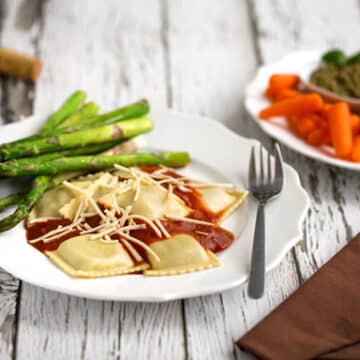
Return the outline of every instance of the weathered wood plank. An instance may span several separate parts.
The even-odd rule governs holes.
[[[304,225],[305,237],[308,253],[303,245],[297,246],[295,251],[303,279],[307,278],[320,266],[338,251],[360,228],[357,216],[359,209],[358,189],[359,185],[356,174],[349,171],[345,171],[315,162],[284,148],[286,158],[299,171],[304,185],[311,197],[312,202],[311,209]],[[299,1],[273,1],[255,0],[254,5],[254,15],[256,19],[260,53],[265,61],[272,61],[292,50],[301,48],[332,47],[339,47],[349,51],[358,51],[357,45],[349,34],[357,33],[360,28],[360,10],[358,1],[347,1],[346,6],[340,1],[329,2],[322,0],[314,2],[309,0]]]
[[[39,2],[35,1],[8,1],[1,2],[1,23],[0,46],[8,47],[31,54],[36,54],[36,49],[37,39],[39,35],[41,16]],[[17,300],[20,282],[9,274],[0,269],[0,359],[9,359],[13,357],[14,347],[14,343],[16,339],[16,318]],[[29,115],[32,111],[32,97],[33,85],[22,80],[9,78],[5,76],[0,76],[0,107],[1,123],[6,123],[19,120],[20,117]],[[26,22],[23,21],[24,17],[24,11],[27,13]]]
[[[92,98],[104,107],[113,106],[143,97],[148,97],[152,104],[166,105],[166,86],[163,48],[161,38],[161,13],[158,1],[137,0],[130,3],[115,0],[104,3],[92,1],[47,1],[44,11],[43,33],[39,46],[39,51],[44,63],[43,75],[37,86],[35,112],[48,112],[70,92],[77,88],[84,88]],[[91,301],[59,294],[24,284],[22,292],[18,334],[17,354],[19,359],[37,359],[41,358],[64,359],[128,359],[167,358],[170,354],[173,359],[184,359],[184,342],[181,301],[162,304],[145,304]]]
[[[252,28],[245,2],[233,1],[222,2],[221,6],[215,1],[199,2],[179,1],[177,2],[168,2],[168,35],[167,40],[170,57],[169,62],[169,76],[172,87],[172,104],[175,109],[206,115],[216,119],[242,135],[260,139],[268,147],[272,143],[246,115],[243,106],[243,89],[253,74],[257,64],[256,52],[252,42]],[[298,286],[295,266],[290,253],[281,265],[267,276],[267,295],[259,302],[250,301],[246,294],[246,286],[223,294],[186,300],[184,306],[188,354],[189,359],[227,359],[236,356],[233,346],[233,341],[273,308]]]

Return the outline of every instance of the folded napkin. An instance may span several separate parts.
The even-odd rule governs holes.
[[[353,359],[360,360],[360,233],[355,238],[308,280],[291,296],[261,322],[236,342],[242,349],[248,351],[260,359],[272,360],[337,359],[342,360]]]

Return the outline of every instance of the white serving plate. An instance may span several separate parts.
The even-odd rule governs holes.
[[[54,266],[45,256],[26,243],[24,228],[22,224],[7,232],[0,234],[0,266],[13,275],[31,284],[72,295],[105,300],[138,301],[151,302],[185,298],[219,292],[239,285],[247,280],[256,207],[251,198],[248,205],[248,219],[243,230],[241,223],[241,211],[236,211],[223,226],[236,234],[236,239],[231,247],[219,255],[223,265],[218,268],[184,275],[164,277],[145,277],[141,275],[129,275],[95,279],[73,279]],[[183,172],[189,175],[211,182],[231,182],[241,189],[245,190],[251,146],[259,144],[257,141],[243,138],[232,132],[216,121],[197,116],[183,114],[168,110],[152,112],[151,116],[154,121],[154,131],[145,136],[149,149],[178,150],[190,151],[193,161]],[[277,265],[289,249],[297,243],[301,236],[301,225],[309,205],[308,197],[300,183],[298,174],[291,166],[285,165],[285,182],[283,191],[279,198],[268,205],[266,223],[267,248],[266,261],[267,271]],[[37,130],[43,119],[35,116],[21,122],[2,127],[0,134],[0,142],[28,135]],[[14,185],[7,181],[0,186],[0,195],[4,195],[14,190]]]
[[[360,164],[335,158],[333,155],[333,149],[327,146],[317,147],[311,146],[290,131],[285,119],[280,117],[265,121],[258,117],[258,112],[271,103],[264,95],[270,76],[275,73],[296,73],[303,79],[307,81],[311,72],[318,66],[322,55],[324,51],[318,50],[310,50],[308,51],[300,51],[292,52],[275,63],[262,66],[259,68],[255,77],[246,89],[245,96],[245,105],[253,120],[270,136],[292,149],[304,155],[319,161],[343,168],[360,171]]]

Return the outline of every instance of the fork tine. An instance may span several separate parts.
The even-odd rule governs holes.
[[[253,145],[251,152],[249,167],[249,173],[248,184],[250,188],[256,185],[256,177],[255,158],[255,150]]]
[[[267,153],[267,168],[268,166],[267,173],[268,183],[272,183],[272,172],[271,155],[269,151]]]
[[[263,152],[263,145],[261,144],[259,152],[260,166],[260,184],[263,185],[264,183],[264,169]]]
[[[275,145],[275,181],[276,181],[278,186],[281,188],[283,184],[283,177],[284,179],[283,172],[283,163],[281,151],[279,146],[277,142]]]

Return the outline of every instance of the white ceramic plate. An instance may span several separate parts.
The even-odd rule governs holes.
[[[72,279],[57,268],[42,254],[26,243],[23,223],[10,231],[0,234],[0,266],[18,278],[35,285],[73,295],[106,300],[139,301],[164,301],[214,293],[235,287],[247,279],[255,212],[255,203],[250,199],[248,210],[248,221],[242,231],[239,211],[235,212],[225,223],[225,227],[236,234],[236,240],[231,247],[219,255],[223,265],[218,268],[184,275],[165,277],[145,277],[141,275],[129,275],[95,279]],[[210,119],[165,110],[152,113],[155,130],[146,136],[147,147],[166,150],[185,150],[190,152],[193,162],[183,171],[189,175],[212,182],[231,182],[241,189],[245,189],[250,149],[257,141],[243,138],[235,134],[219,123]],[[283,191],[279,198],[268,205],[266,222],[267,250],[266,262],[268,270],[277,265],[289,249],[297,243],[301,235],[301,224],[309,204],[307,194],[301,186],[298,175],[292,167],[285,165],[286,180]],[[34,117],[22,122],[2,127],[0,134],[0,142],[31,134],[39,127],[42,119]],[[1,186],[0,196],[9,192],[13,186],[9,182]]]
[[[308,80],[310,74],[319,64],[323,51],[314,50],[308,51],[299,51],[291,53],[275,63],[267,65],[261,66],[252,82],[246,87],[245,104],[247,109],[256,123],[269,135],[290,148],[304,155],[325,163],[348,169],[360,171],[360,164],[338,159],[333,156],[333,151],[329,146],[317,147],[311,146],[291,132],[288,127],[286,120],[283,118],[275,118],[269,121],[263,121],[258,118],[258,112],[271,103],[263,94],[267,86],[270,76],[275,73],[295,73],[300,75],[304,80]]]

